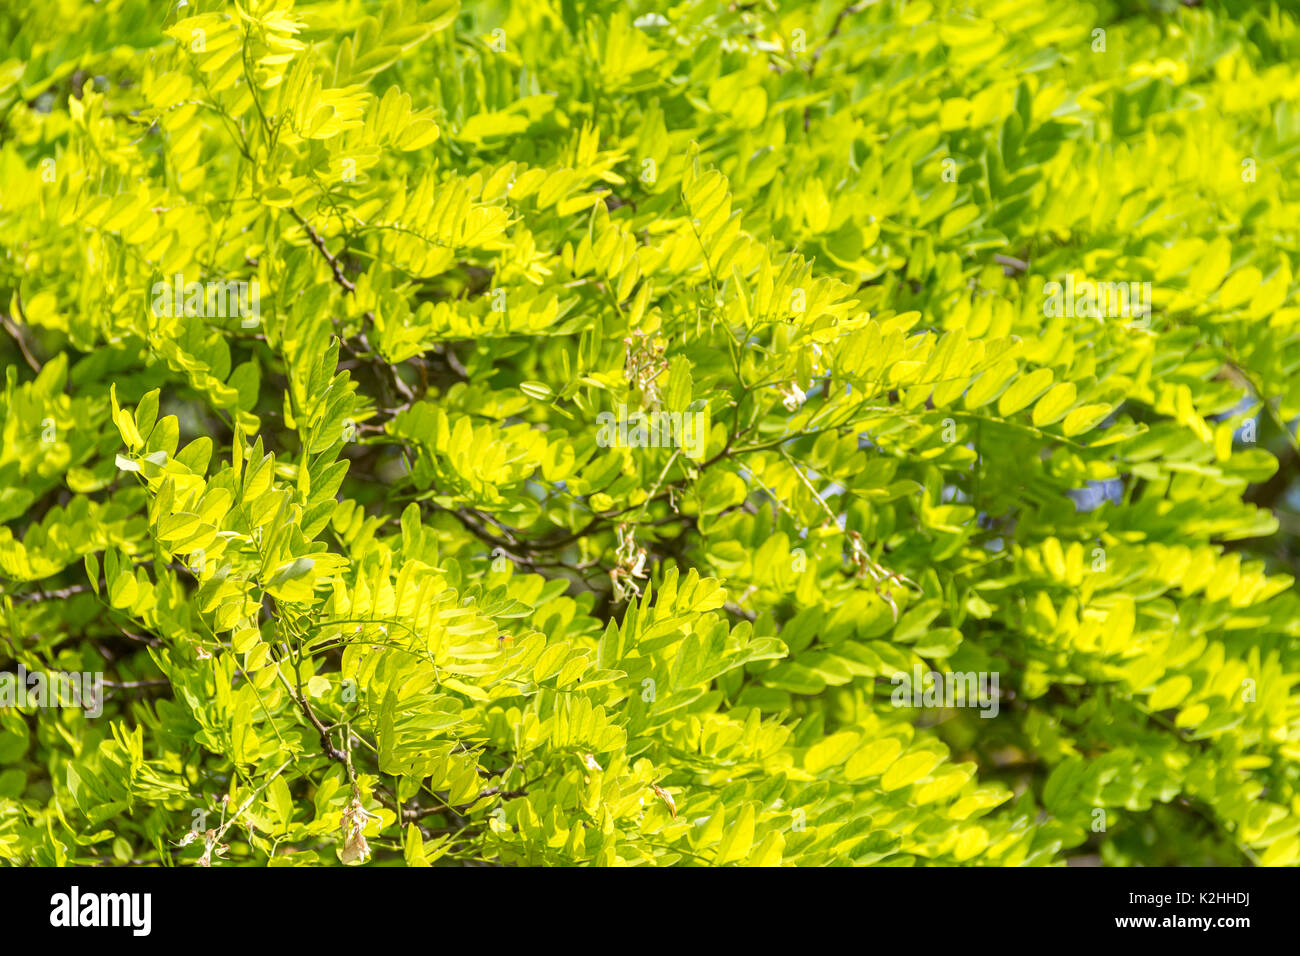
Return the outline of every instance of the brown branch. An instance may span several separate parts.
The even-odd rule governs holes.
[[[330,253],[323,239],[304,217],[291,207],[288,210],[293,217],[304,229],[312,243],[320,252],[330,266],[335,281],[349,294],[355,293],[355,284],[344,275],[338,259]]]
[[[38,374],[42,371],[42,366],[35,358],[27,346],[21,327],[8,316],[0,316],[0,320],[5,330],[16,342],[26,362],[33,371]]]
[[[858,13],[868,5],[867,3],[853,3],[840,10],[826,39],[814,50],[811,63],[808,70],[809,76],[811,78],[826,46],[839,35],[844,19],[849,15]]]

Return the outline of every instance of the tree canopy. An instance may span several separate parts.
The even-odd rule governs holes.
[[[1300,22],[1279,3],[1078,3],[1071,0],[683,3],[600,0],[241,0],[10,0],[0,12],[0,425],[0,666],[26,678],[0,685],[0,860],[22,864],[1023,865],[1296,864],[1300,859],[1300,607],[1295,592],[1300,336],[1295,274],[1300,203]],[[57,706],[54,676],[85,675],[79,706]]]

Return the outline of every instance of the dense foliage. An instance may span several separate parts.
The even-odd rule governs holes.
[[[1292,582],[1299,369],[1300,22],[1277,3],[1082,3],[1066,0],[697,3],[212,0],[10,0],[0,12],[0,420],[0,664],[7,672],[104,675],[100,701],[0,707],[0,861],[51,865],[103,861],[216,865],[356,863],[655,864],[1293,864],[1300,860],[1300,606]],[[979,675],[980,703],[922,693],[954,675]],[[1092,283],[1122,283],[1148,310],[1078,295]]]

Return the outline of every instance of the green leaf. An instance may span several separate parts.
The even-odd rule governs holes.
[[[1054,377],[1051,369],[1040,368],[1021,376],[1003,393],[998,402],[998,414],[1004,416],[1011,415],[1027,406],[1041,395],[1050,387]]]

